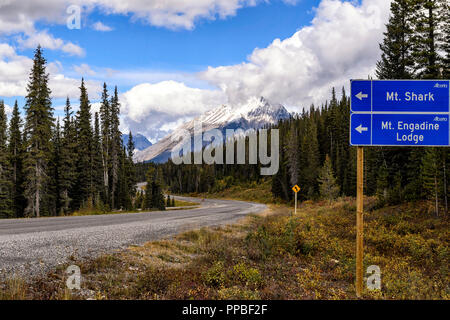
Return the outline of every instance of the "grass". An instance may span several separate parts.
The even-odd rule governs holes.
[[[134,213],[142,212],[138,210],[114,211],[107,211],[95,210],[85,209],[87,210],[82,210],[76,211],[66,216],[77,216],[96,215],[116,214]]]
[[[175,199],[175,207],[184,207],[197,206],[200,204],[197,202],[183,201],[181,200]]]
[[[217,228],[205,228],[184,233],[172,240],[150,242],[142,246],[131,247],[127,250],[88,261],[70,262],[80,265],[83,278],[81,291],[68,292],[64,285],[66,277],[63,266],[48,276],[25,285],[21,282],[4,284],[0,298],[51,299],[296,299],[354,299],[355,263],[355,207],[353,199],[343,199],[334,203],[303,203],[296,216],[292,216],[292,209],[282,206],[271,206],[271,210],[263,214],[249,216],[238,224]],[[365,243],[364,270],[371,265],[378,265],[381,270],[381,291],[364,291],[363,299],[449,299],[449,236],[450,231],[448,219],[435,217],[427,213],[428,203],[413,203],[374,210],[365,214]],[[373,207],[373,199],[366,199],[366,208]]]
[[[111,211],[105,211],[93,209],[92,208],[90,209],[86,209],[77,211],[70,214],[69,216],[79,216],[94,215],[115,214],[122,214],[135,213],[144,212],[141,210],[133,210],[117,211],[119,210]],[[188,207],[195,206],[199,205],[199,203],[179,200],[175,200],[175,207]],[[155,210],[145,210],[145,212],[154,211],[160,211],[157,209],[153,209]],[[170,208],[174,208],[172,207],[167,207]]]
[[[202,198],[218,198],[234,200],[238,200],[256,202],[266,204],[281,204],[280,200],[274,197],[271,191],[271,180],[261,180],[260,182],[256,182],[256,181],[244,183],[240,183],[236,185],[225,186],[221,188],[216,189],[209,193],[191,193],[190,196]],[[220,187],[220,180],[218,184]]]

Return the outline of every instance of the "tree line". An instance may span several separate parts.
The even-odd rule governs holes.
[[[48,85],[49,76],[46,70],[46,62],[40,45],[34,52],[33,65],[28,82],[24,108],[25,114],[23,120],[16,100],[8,126],[4,102],[0,100],[0,218],[53,216],[69,214],[77,210],[92,210],[107,211],[117,209],[131,209],[135,207],[136,191],[136,174],[132,158],[134,146],[131,131],[128,146],[123,146],[122,135],[119,129],[120,104],[116,87],[113,94],[109,96],[107,85],[103,86],[100,111],[92,117],[91,106],[84,80],[81,80],[79,110],[74,114],[68,97],[64,110],[65,115],[62,120],[54,118],[50,89]]]
[[[349,146],[350,98],[343,89],[339,97],[333,87],[330,100],[318,107],[314,105],[289,119],[280,122],[275,126],[280,132],[280,167],[278,173],[271,178],[272,194],[287,201],[292,200],[293,194],[290,188],[296,184],[301,185],[300,200],[324,198],[332,199],[338,196],[356,196],[356,149]],[[376,75],[379,79],[448,79],[450,75],[450,12],[448,0],[393,0],[391,4],[391,13],[384,35],[384,40],[380,45],[381,57],[377,64]],[[447,213],[450,176],[449,169],[449,148],[373,147],[365,149],[365,194],[377,196],[381,205],[423,199],[433,200],[436,214],[442,207]],[[165,182],[173,192],[211,192],[225,188],[234,184],[260,180],[259,165],[187,165],[177,166],[170,162],[160,165],[164,173]]]

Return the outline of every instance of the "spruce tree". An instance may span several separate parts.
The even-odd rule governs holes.
[[[124,208],[128,208],[130,207],[128,194],[127,189],[127,184],[126,173],[127,169],[126,160],[126,152],[125,148],[122,149],[119,155],[119,168],[118,172],[117,195],[117,199],[116,206],[121,209]]]
[[[379,79],[410,79],[412,76],[413,61],[412,56],[412,4],[411,0],[395,0],[391,2],[391,15],[384,34],[384,41],[379,45],[382,53],[381,60],[377,62],[377,67],[376,74]]]
[[[28,82],[25,107],[26,119],[24,131],[25,149],[26,150],[24,162],[25,184],[24,182],[25,196],[28,202],[25,215],[38,217],[43,213],[48,212],[48,209],[46,196],[48,192],[48,163],[50,159],[52,150],[51,142],[53,123],[53,110],[51,106],[50,90],[48,86],[48,75],[46,72],[46,61],[42,54],[42,50],[39,45],[34,54],[33,65]]]
[[[110,155],[110,151],[111,143],[110,145],[111,127],[111,116],[110,103],[106,83],[104,83],[103,88],[100,110],[101,128],[101,153],[102,157],[103,179],[102,178],[103,184],[103,198],[104,202],[110,205],[110,190],[109,174],[111,167]]]
[[[425,79],[437,79],[440,77],[441,61],[439,39],[440,39],[442,35],[443,23],[442,16],[439,11],[442,5],[446,0],[417,0],[413,2],[415,5],[413,9],[414,13],[414,17],[413,22],[414,26],[413,55],[415,63],[416,75],[418,78]]]
[[[49,213],[54,216],[64,212],[61,211],[63,201],[62,201],[61,197],[61,184],[60,169],[62,165],[61,150],[61,135],[60,122],[58,117],[52,139],[53,148],[52,149],[53,151],[51,156],[51,160],[49,164],[50,171],[49,198]]]
[[[154,175],[155,171],[154,168],[150,167],[147,172],[146,175],[146,183],[144,199],[142,209],[152,209],[153,203],[153,198],[152,200],[153,193],[153,189]]]
[[[306,157],[306,165],[304,170],[305,182],[307,186],[307,190],[308,198],[312,199],[316,196],[317,192],[317,180],[320,167],[320,158],[318,142],[317,135],[317,129],[316,125],[313,120],[309,120],[306,133],[304,137],[304,157]]]
[[[61,208],[64,214],[68,214],[70,210],[75,208],[71,207],[73,194],[73,187],[76,182],[77,176],[76,166],[77,150],[77,134],[75,124],[72,116],[73,114],[71,107],[69,98],[67,97],[65,108],[64,126],[63,129],[61,143],[61,164],[59,169],[60,187]]]
[[[14,106],[9,127],[9,135],[8,151],[12,174],[12,209],[14,213],[14,217],[23,217],[23,213],[27,202],[23,196],[23,185],[24,181],[23,176],[23,165],[24,153],[22,133],[22,129],[23,123],[19,112],[17,100],[16,99]]]
[[[383,165],[381,165],[378,170],[378,173],[376,187],[376,194],[379,204],[382,205],[386,204],[388,200],[388,172],[387,168]]]
[[[125,171],[126,187],[127,196],[130,200],[131,205],[132,204],[136,193],[136,172],[133,160],[135,146],[133,138],[131,131],[129,133],[129,138],[127,146],[127,155],[125,159],[125,165],[126,173]]]
[[[100,124],[99,120],[99,116],[96,111],[94,118],[94,132],[92,146],[92,170],[93,186],[93,190],[96,209],[104,210],[104,204],[103,200],[105,195],[104,196],[104,192],[103,173],[104,175],[102,156]]]
[[[152,207],[161,210],[165,210],[165,204],[163,190],[163,176],[162,169],[159,165],[156,171],[155,178],[153,181],[152,186]]]
[[[80,98],[80,108],[77,114],[76,122],[77,128],[77,157],[78,155],[77,171],[76,194],[77,206],[82,207],[88,207],[92,208],[93,204],[93,188],[92,165],[92,151],[93,134],[91,124],[91,114],[90,109],[91,107],[87,91],[84,84],[84,79],[82,79],[80,90],[81,91]]]
[[[336,182],[332,169],[331,160],[327,154],[325,160],[323,167],[320,171],[319,178],[320,193],[321,197],[330,201],[335,200],[339,194],[339,187]]]
[[[122,149],[122,135],[119,129],[120,121],[119,122],[120,109],[120,105],[118,97],[118,92],[117,87],[115,87],[114,94],[111,99],[110,106],[110,141],[111,163],[111,177],[110,181],[111,185],[111,207],[115,209],[117,193],[116,195],[119,174],[119,169],[120,161],[119,157]]]
[[[8,157],[7,146],[7,119],[4,102],[0,99],[0,218],[9,218],[13,216],[13,211],[11,207],[12,202],[11,195],[12,184],[11,183],[11,169]]]
[[[438,149],[434,147],[432,148],[427,148],[424,156],[422,160],[421,173],[423,184],[423,188],[426,198],[434,202],[435,208],[435,213],[438,217],[439,213],[439,191],[440,187],[439,178],[439,162]]]
[[[292,186],[296,185],[298,183],[299,159],[299,149],[298,134],[296,126],[292,125],[289,135],[289,139],[287,139],[287,144],[286,148],[290,178],[290,182]]]
[[[162,187],[160,183],[156,181],[155,180],[152,184],[152,208],[154,208],[160,210],[165,210],[165,204],[163,192]]]
[[[440,8],[440,15],[443,22],[442,31],[440,39],[441,46],[443,54],[442,65],[442,75],[443,79],[450,79],[450,3],[447,1],[443,1]]]

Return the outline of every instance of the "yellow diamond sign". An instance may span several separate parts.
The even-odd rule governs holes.
[[[297,185],[296,185],[291,189],[296,193],[298,193],[300,191],[300,187]]]

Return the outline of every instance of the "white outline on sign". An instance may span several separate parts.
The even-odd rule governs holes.
[[[450,80],[438,79],[426,79],[422,80],[404,79],[389,80],[369,79],[350,79],[350,119],[349,142],[350,146],[369,146],[378,147],[376,146],[384,147],[382,146],[391,147],[450,147]],[[422,82],[426,81],[437,82],[446,82],[449,90],[449,112],[425,112],[421,111],[417,112],[393,111],[373,111],[373,84],[376,80],[378,82],[382,81],[384,82],[411,81],[416,82],[420,81]],[[422,145],[413,144],[415,145],[393,144],[373,144],[373,115],[390,115],[392,114],[405,115],[445,115],[449,117],[448,119],[449,129],[448,140],[449,140],[447,145]],[[352,81],[370,81],[371,85],[371,111],[353,111],[352,106]],[[352,128],[352,116],[355,114],[362,114],[371,115],[370,138],[370,144],[352,144],[352,130],[355,128]]]

